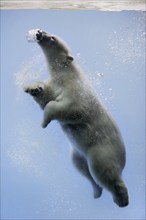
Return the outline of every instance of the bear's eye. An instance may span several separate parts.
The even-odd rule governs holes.
[[[55,41],[57,39],[53,36],[52,35],[51,40]]]
[[[53,35],[52,37],[51,35],[49,44],[52,46],[54,46],[56,43],[56,39]]]

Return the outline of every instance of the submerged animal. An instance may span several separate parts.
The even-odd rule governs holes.
[[[127,189],[121,177],[123,168],[124,168],[126,157],[124,144],[119,130],[115,122],[110,114],[99,100],[94,90],[86,78],[84,74],[78,65],[69,48],[65,42],[61,38],[48,33],[39,29],[28,31],[29,40],[35,40],[41,48],[45,56],[51,78],[51,79],[44,82],[38,82],[32,85],[25,87],[25,91],[34,97],[35,101],[40,105],[44,112],[42,127],[46,128],[49,123],[53,120],[58,120],[64,132],[69,138],[72,144],[72,152],[71,154],[72,160],[75,166],[91,183],[93,187],[94,197],[97,198],[101,196],[102,192],[102,187],[104,187],[112,193],[113,199],[116,204],[121,207],[127,206],[129,202]]]

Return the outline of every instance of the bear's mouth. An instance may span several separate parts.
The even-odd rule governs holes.
[[[31,29],[33,30],[29,30],[26,36],[29,43],[30,42],[40,42],[43,38],[43,31],[40,29]]]

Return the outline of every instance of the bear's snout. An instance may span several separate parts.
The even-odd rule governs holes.
[[[28,41],[31,42],[37,42],[35,41],[40,42],[42,40],[43,36],[42,30],[40,29],[33,29],[29,31],[28,32],[26,35]]]
[[[38,28],[36,35],[36,39],[39,41],[41,41],[43,37],[43,35],[42,30],[39,30]]]

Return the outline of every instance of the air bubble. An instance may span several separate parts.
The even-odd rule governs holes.
[[[32,29],[31,31],[30,29],[26,35],[26,39],[27,37],[28,42],[37,42],[37,38],[36,37],[38,32],[42,32],[41,31],[40,29]]]

